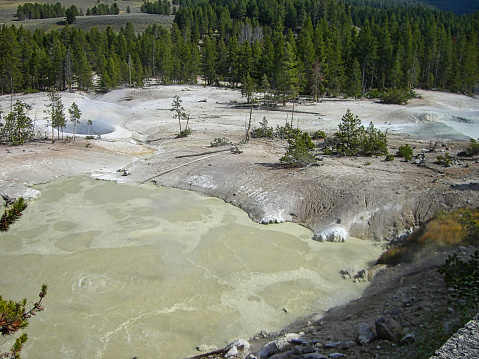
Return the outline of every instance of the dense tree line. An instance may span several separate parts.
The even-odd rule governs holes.
[[[56,2],[58,3],[52,4],[26,3],[22,5],[18,5],[17,9],[16,16],[20,21],[24,20],[35,19],[40,19],[62,17],[65,15],[65,8],[60,2]]]
[[[472,94],[479,81],[479,13],[459,17],[453,14],[422,6],[394,6],[393,0],[381,0],[389,6],[375,7],[333,0],[180,0],[180,7],[170,30],[155,25],[138,35],[130,23],[116,34],[112,29],[83,31],[67,26],[60,31],[45,32],[39,28],[32,33],[22,28],[3,26],[0,31],[0,89],[2,93],[27,89],[44,90],[54,87],[61,90],[69,88],[107,90],[123,84],[140,87],[146,79],[152,78],[163,84],[193,82],[200,76],[210,85],[226,82],[234,87],[249,78],[258,92],[275,92],[283,102],[300,94],[310,94],[317,98],[326,95],[343,95],[357,97],[368,95],[377,96],[393,89],[434,88]]]
[[[166,0],[156,0],[156,1],[149,2],[151,1],[145,1],[141,6],[140,11],[145,13],[154,14],[170,15],[171,4],[170,1]]]
[[[100,4],[96,5],[90,9],[90,8],[87,9],[86,14],[87,16],[94,15],[116,15],[120,13],[119,7],[118,6],[116,2],[114,2],[110,7],[106,4]]]

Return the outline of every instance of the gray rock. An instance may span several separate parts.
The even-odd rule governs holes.
[[[279,353],[283,351],[287,350],[293,346],[292,340],[296,340],[300,338],[299,334],[289,333],[284,336],[276,340],[269,343],[260,350],[256,355],[259,358],[268,358],[275,354]]]
[[[330,358],[335,358],[333,359],[340,358],[345,358],[346,356],[345,354],[339,353],[332,353],[327,356]]]
[[[268,358],[271,359],[288,359],[293,357],[297,357],[295,352],[294,350],[290,350],[282,353],[276,354]]]
[[[349,340],[344,342],[342,348],[344,349],[348,349],[357,344],[355,343],[357,342]]]
[[[309,344],[309,342],[303,339],[299,338],[298,339],[294,338],[291,341],[292,344],[307,345]]]
[[[400,339],[400,344],[404,345],[408,345],[413,343],[414,342],[416,338],[414,333],[408,333]]]
[[[242,339],[238,339],[228,344],[227,348],[238,347],[236,348],[248,350],[250,347],[250,343],[246,340]]]
[[[327,359],[329,358],[321,354],[317,353],[309,353],[311,354],[306,354],[299,357],[301,359]]]
[[[330,348],[334,348],[342,344],[342,342],[340,341],[332,342],[334,341],[329,341],[324,344],[324,347],[330,349]]]
[[[231,347],[228,351],[224,356],[225,358],[229,358],[237,355],[238,354],[238,350],[236,346]]]
[[[316,351],[316,347],[309,345],[305,346],[296,346],[294,349],[295,353],[298,355],[304,354],[313,353]]]
[[[367,274],[368,278],[366,278],[370,281],[381,271],[387,268],[387,265],[383,264],[377,264],[372,267],[368,269],[367,270]]]
[[[196,350],[202,352],[208,352],[213,351],[219,349],[214,345],[210,345],[202,344],[197,346],[196,345]]]
[[[479,314],[474,319],[470,321],[447,341],[441,348],[436,351],[434,355],[429,359],[445,359],[468,358],[479,358]]]
[[[375,335],[372,329],[369,325],[365,323],[360,323],[362,324],[359,324],[357,329],[355,339],[358,344],[361,345],[367,344],[375,340]]]
[[[399,342],[404,335],[403,332],[403,327],[396,321],[390,317],[380,317],[375,322],[377,337],[381,339],[387,340],[393,342]]]

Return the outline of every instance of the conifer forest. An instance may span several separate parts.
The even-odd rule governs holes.
[[[130,22],[117,33],[112,28],[81,30],[67,24],[61,30],[45,31],[38,28],[32,32],[23,28],[21,20],[14,26],[0,28],[0,93],[5,94],[13,92],[75,89],[102,92],[121,86],[142,86],[148,81],[159,84],[194,83],[201,79],[208,85],[224,84],[234,87],[251,80],[258,91],[275,93],[284,99],[299,95],[360,97],[368,95],[374,97],[394,89],[407,92],[414,88],[434,89],[471,94],[479,88],[479,12],[459,16],[417,1],[369,0],[182,0],[168,1],[146,1],[141,11],[174,15],[173,25],[168,29],[158,25],[151,25],[143,33],[137,33]]]

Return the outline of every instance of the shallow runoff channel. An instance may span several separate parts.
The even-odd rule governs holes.
[[[369,242],[352,238],[341,244],[314,242],[310,230],[295,224],[287,223],[264,226],[252,222],[246,213],[217,199],[201,196],[191,192],[148,185],[121,184],[93,180],[87,176],[55,181],[35,188],[42,192],[29,206],[20,220],[7,232],[0,235],[1,293],[4,298],[36,300],[42,283],[49,284],[49,291],[44,303],[46,311],[32,318],[28,331],[29,339],[24,351],[24,358],[181,358],[195,354],[195,346],[203,343],[220,347],[237,338],[248,338],[261,330],[276,331],[300,316],[321,311],[360,296],[366,285],[341,279],[339,270],[346,267],[367,267],[380,255],[380,248]],[[13,342],[1,339],[0,350]]]

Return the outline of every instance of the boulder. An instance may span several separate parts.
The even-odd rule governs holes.
[[[293,347],[292,341],[300,339],[300,334],[288,333],[280,338],[267,344],[267,345],[260,349],[260,351],[255,355],[259,358],[268,358],[275,354],[285,351]]]
[[[413,343],[414,342],[416,338],[414,333],[408,333],[400,339],[400,344],[404,345],[408,345]]]
[[[238,354],[238,350],[236,346],[232,346],[234,347],[230,348],[224,356],[225,358],[229,358],[237,355]]]
[[[375,335],[372,329],[369,325],[365,323],[360,323],[356,331],[356,334],[355,339],[358,344],[361,345],[367,344],[375,340]]]
[[[290,350],[285,352],[273,355],[274,356],[269,357],[269,359],[288,359],[294,357],[296,357],[296,354],[294,350]]]
[[[213,351],[219,349],[214,345],[201,344],[201,345],[196,346],[196,350],[202,352],[208,352]]]
[[[404,335],[403,332],[403,327],[396,321],[390,317],[381,317],[376,320],[375,324],[377,336],[380,340],[381,339],[387,340],[393,342],[400,342]]]
[[[250,344],[247,340],[241,339],[237,339],[232,342],[228,344],[227,348],[229,349],[235,347],[239,348],[240,349],[248,350],[250,348]]]
[[[318,241],[325,242],[323,241],[338,242],[345,242],[349,235],[348,231],[343,227],[335,224],[321,231],[321,232],[314,235],[313,239]]]
[[[329,341],[325,343],[324,347],[328,349],[334,348],[341,345],[343,343],[340,341]]]
[[[367,270],[367,277],[370,282],[380,271],[381,271],[387,268],[387,265],[385,264],[377,264],[372,267],[368,269]]]

